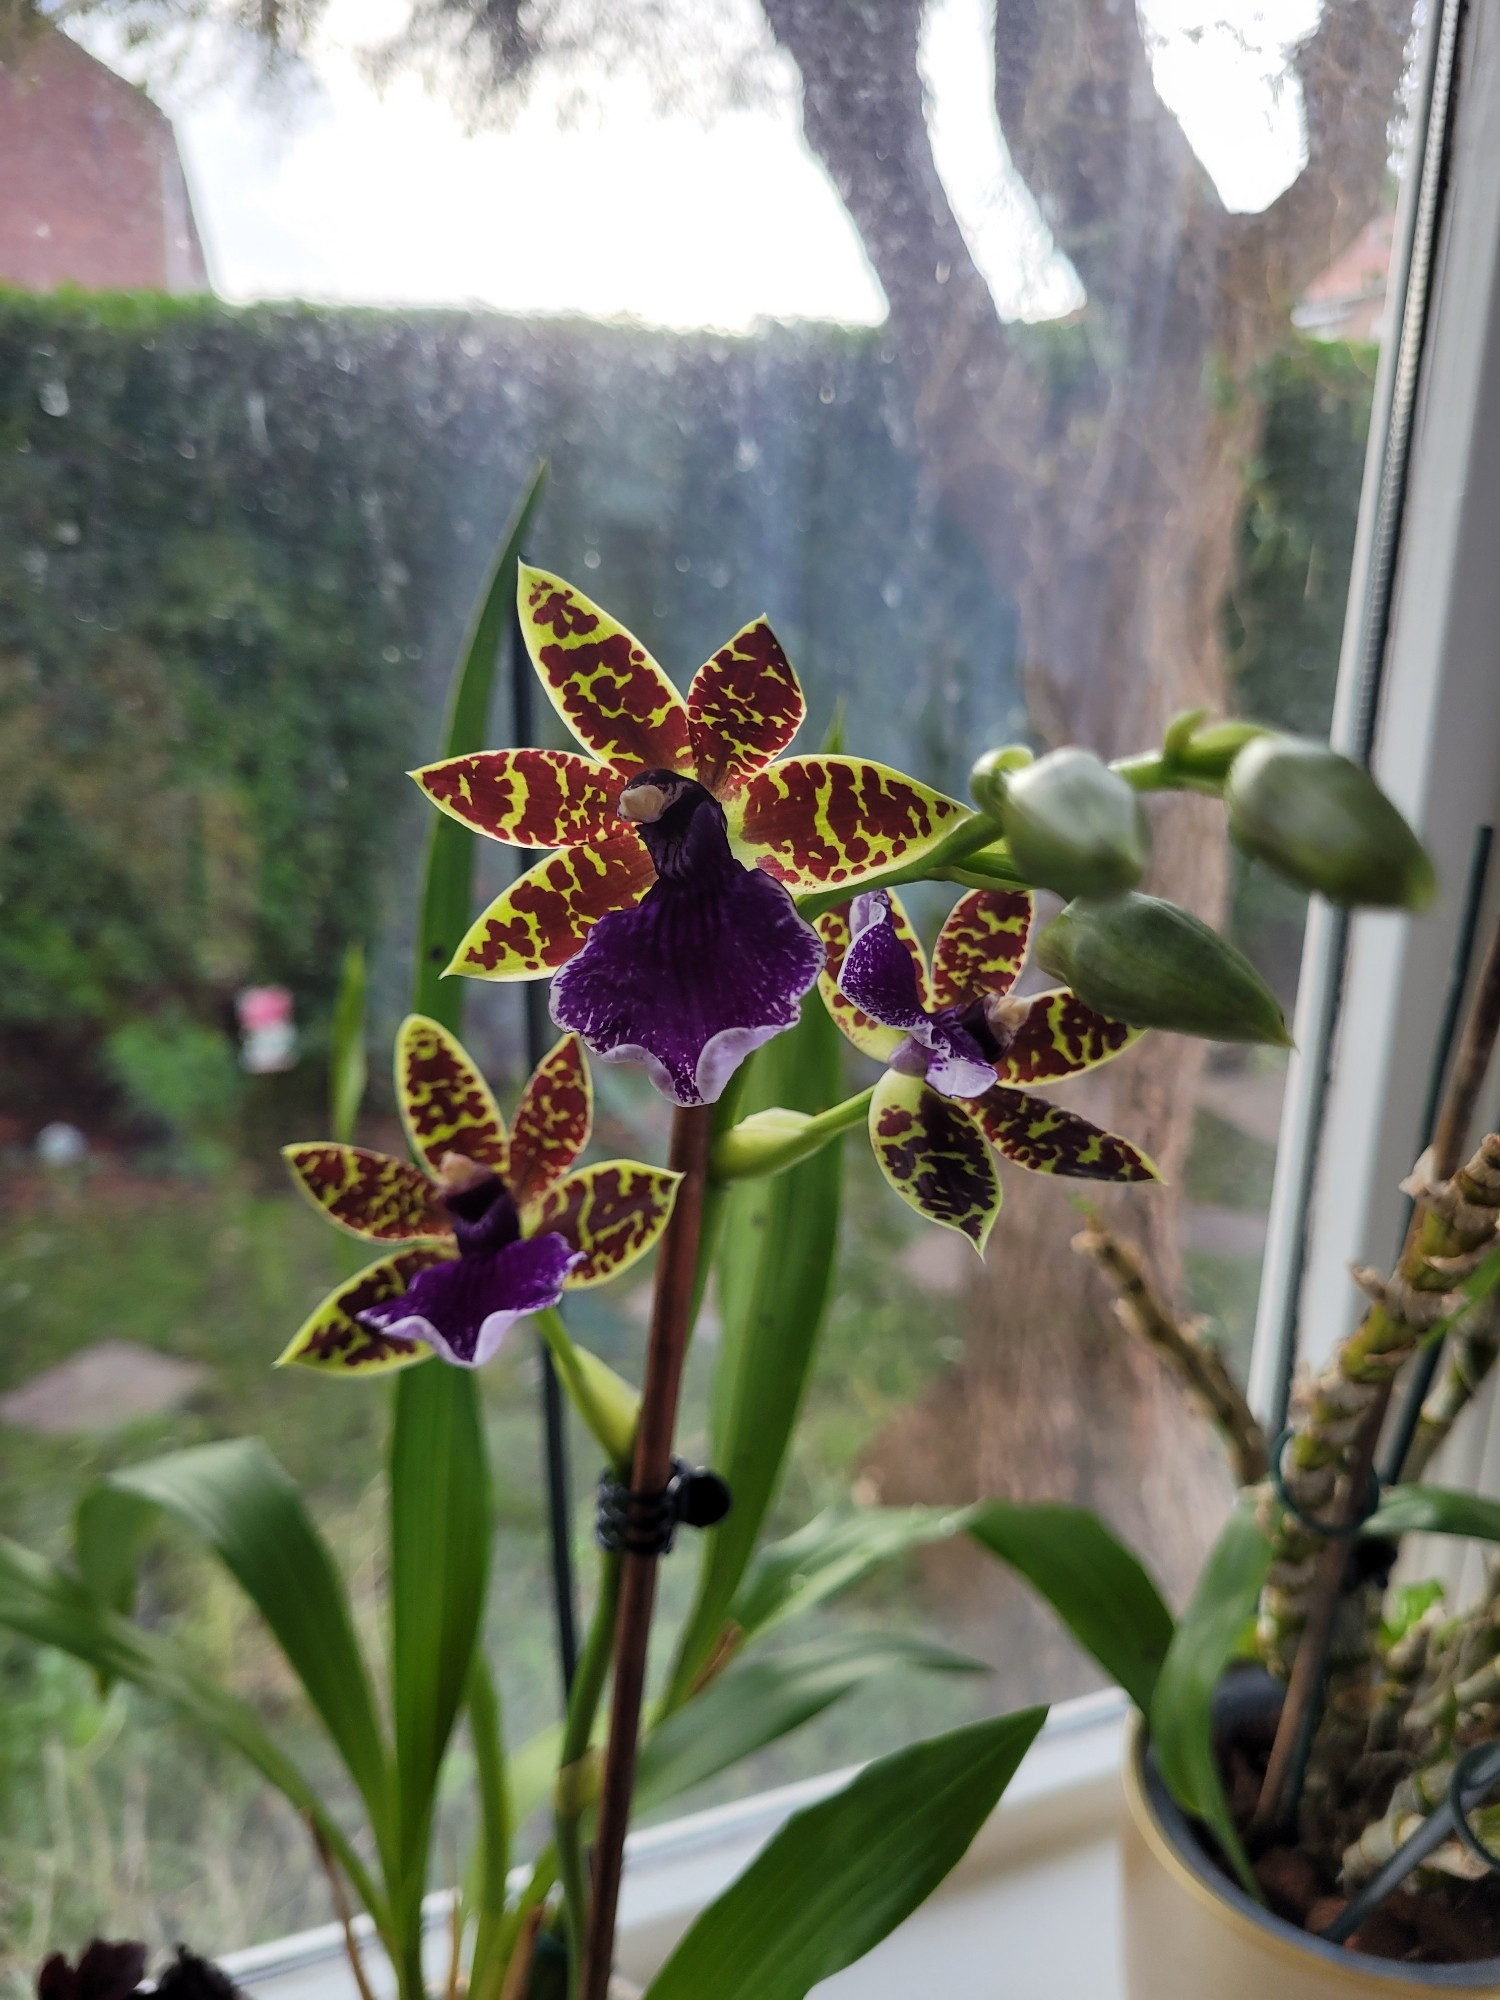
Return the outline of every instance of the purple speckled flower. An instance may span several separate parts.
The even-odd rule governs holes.
[[[521,1317],[559,1304],[567,1275],[585,1259],[561,1234],[547,1233],[521,1238],[517,1205],[497,1173],[482,1172],[466,1176],[440,1196],[460,1252],[457,1259],[433,1264],[417,1272],[403,1294],[371,1305],[356,1315],[360,1323],[390,1339],[423,1341],[456,1366],[479,1367],[495,1354],[511,1326]]]
[[[850,938],[837,979],[838,990],[862,1015],[905,1036],[888,1059],[891,1069],[923,1079],[942,1096],[969,1099],[983,1095],[996,1081],[995,1054],[987,1054],[986,1045],[996,1046],[979,1006],[951,1006],[932,1011],[924,1002],[918,966],[897,932],[889,893],[878,891],[856,896],[849,911]]]
[[[607,913],[590,928],[582,950],[557,975],[552,983],[551,1016],[605,1060],[642,1062],[663,1094],[684,1105],[714,1102],[746,1055],[797,1020],[801,1000],[823,968],[825,952],[817,932],[798,915],[789,892],[764,871],[742,865],[731,852],[723,808],[705,787],[680,775],[660,769],[636,777],[620,796],[619,813],[636,824],[658,877],[637,906]]]

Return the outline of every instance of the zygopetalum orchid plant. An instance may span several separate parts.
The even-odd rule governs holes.
[[[420,2000],[437,1800],[445,1769],[467,1734],[481,1827],[452,1915],[452,1990],[494,2000],[555,1991],[601,2000],[611,1974],[621,1847],[631,1809],[662,1804],[813,1716],[880,1669],[977,1670],[944,1648],[864,1632],[788,1640],[789,1625],[900,1552],[962,1532],[1024,1576],[1144,1707],[1168,1663],[1174,1623],[1142,1566],[1084,1509],[982,1500],[966,1510],[837,1508],[775,1543],[762,1541],[832,1280],[842,1133],[865,1120],[882,1173],[905,1202],[984,1250],[1001,1200],[994,1158],[1065,1178],[1150,1183],[1156,1171],[1139,1148],[1033,1093],[1113,1058],[1151,1027],[1254,1042],[1287,1039],[1275,1000],[1240,954],[1189,914],[1135,890],[1149,859],[1140,792],[1179,788],[1230,796],[1231,831],[1285,872],[1356,899],[1413,902],[1430,886],[1420,848],[1365,774],[1325,751],[1189,716],[1153,751],[1110,768],[1083,753],[1007,751],[980,760],[971,808],[885,766],[842,754],[786,754],[805,714],[798,679],[765,620],[749,624],[695,674],[685,699],[639,641],[564,580],[519,568],[519,629],[545,691],[583,750],[480,747],[501,606],[514,588],[522,510],[460,663],[443,758],[414,775],[438,807],[419,944],[417,1010],[399,1030],[394,1071],[411,1161],[362,1150],[349,1133],[287,1149],[292,1176],[317,1207],[380,1254],[315,1308],[281,1358],[337,1381],[393,1375],[387,1659],[380,1698],[339,1572],[291,1483],[255,1440],[199,1447],[117,1473],[84,1498],[70,1566],[0,1544],[0,1621],[165,1697],[247,1756],[308,1821],[364,1987],[351,1910],[364,1908],[406,2000]],[[873,1946],[954,1864],[1003,1791],[1045,1713],[1034,1709],[954,1731],[876,1760],[843,1791],[794,1817],[654,1974],[650,2000],[793,2000]],[[475,1377],[525,1318],[537,1328],[614,1484],[591,1618],[560,1729],[508,1753],[482,1623],[495,1539]],[[143,1530],[164,1509],[203,1535],[265,1617],[351,1781],[363,1819],[323,1794],[241,1699],[204,1681],[175,1642],[130,1615]],[[697,1542],[694,1602],[649,1704],[642,1700],[656,1563],[692,1504],[672,1442],[683,1357],[711,1268],[724,1324],[710,1451],[732,1506]],[[453,973],[496,981],[548,977],[560,1039],[524,1088],[509,1127],[458,1036],[464,980],[432,976],[451,952]],[[578,1163],[591,1138],[588,1050],[599,1060],[637,1064],[676,1107],[668,1163]],[[654,1306],[639,1392],[572,1340],[562,1316],[570,1289],[608,1281],[655,1248]],[[473,833],[546,854],[464,930]],[[927,959],[895,889],[921,880],[958,892]],[[1018,995],[1038,887],[1071,899],[1036,947],[1059,986]],[[550,1796],[552,1836],[513,1874],[516,1827]],[[844,1096],[840,1032],[882,1073]]]

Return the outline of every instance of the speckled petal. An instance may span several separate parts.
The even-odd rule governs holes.
[[[680,1174],[631,1161],[617,1160],[586,1166],[553,1185],[523,1221],[538,1231],[554,1230],[583,1254],[583,1261],[571,1270],[565,1284],[569,1290],[600,1283],[626,1270],[652,1247],[671,1214]]]
[[[1010,990],[1024,962],[1032,919],[1032,897],[1025,891],[984,889],[967,892],[952,909],[934,945],[931,978],[931,1005],[936,1009],[967,1006],[987,995],[1002,995]]]
[[[698,670],[688,693],[688,705],[696,778],[721,797],[733,792],[791,743],[805,715],[805,704],[797,677],[768,623],[762,618],[747,626]]]
[[[451,1250],[420,1248],[403,1251],[366,1268],[333,1290],[314,1310],[279,1356],[276,1366],[294,1364],[348,1377],[378,1375],[430,1358],[431,1349],[424,1343],[398,1338],[360,1322],[359,1313],[404,1295],[409,1282],[425,1269],[452,1258]]]
[[[518,602],[522,631],[531,657],[553,704],[584,748],[620,772],[657,768],[689,772],[692,764],[687,707],[665,673],[637,639],[577,590],[559,578],[523,565],[519,571]]]
[[[996,1064],[999,1081],[1014,1085],[1057,1080],[1085,1072],[1114,1057],[1139,1038],[1141,1032],[1085,1006],[1069,989],[1057,989],[1033,996]]]
[[[518,1208],[532,1202],[569,1170],[587,1145],[592,1125],[593,1106],[592,1083],[579,1038],[570,1034],[560,1039],[543,1059],[527,1083],[515,1111],[511,1133],[507,1186]]]
[[[1024,1092],[998,1087],[969,1107],[988,1141],[1009,1159],[1031,1171],[1069,1177],[1118,1182],[1143,1182],[1161,1178],[1153,1162],[1125,1139],[1102,1130],[1076,1114]]]
[[[999,1212],[1002,1196],[991,1154],[969,1108],[937,1094],[920,1079],[889,1070],[876,1086],[869,1113],[869,1129],[875,1156],[883,1174],[903,1200],[928,1219],[964,1234],[981,1253]]]
[[[618,831],[616,804],[622,781],[616,773],[575,753],[535,748],[514,748],[476,753],[432,764],[410,774],[432,802],[462,824],[499,841],[531,849],[561,847],[581,841],[602,841]]]
[[[551,854],[520,877],[478,919],[460,945],[449,971],[497,981],[533,978],[557,970],[581,949],[593,925],[605,914],[636,904],[655,878],[655,870],[639,835],[624,827],[605,842],[580,844]]]
[[[379,1242],[441,1240],[452,1235],[450,1222],[440,1206],[435,1184],[415,1166],[363,1148],[329,1142],[293,1144],[281,1150],[297,1187],[327,1217],[352,1235]]]
[[[846,756],[820,755],[783,758],[751,777],[738,795],[726,803],[732,840],[742,859],[752,860],[799,895],[836,888],[855,888],[899,862],[918,861],[969,816],[960,804],[881,764]]]
[[[819,936],[797,913],[788,893],[760,871],[741,867],[726,858],[727,870],[706,882],[660,879],[636,909],[607,914],[592,929],[584,949],[552,981],[552,1016],[559,1026],[577,1031],[591,1051],[605,1060],[640,1062],[663,1093],[680,1104],[713,1102],[745,1056],[798,1019],[801,997],[815,981],[825,958]]]
[[[454,1366],[479,1367],[497,1352],[508,1330],[520,1318],[559,1303],[565,1278],[581,1256],[561,1235],[551,1233],[515,1240],[498,1251],[468,1254],[417,1273],[403,1294],[363,1310],[360,1323],[391,1340],[423,1341]]]
[[[437,1172],[447,1154],[455,1153],[504,1175],[507,1155],[503,1121],[489,1087],[456,1038],[446,1028],[426,1017],[407,1016],[398,1030],[395,1053],[396,1096],[411,1148]]]

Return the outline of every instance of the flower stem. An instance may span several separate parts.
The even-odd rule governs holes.
[[[712,1126],[711,1106],[680,1107],[674,1117],[669,1164],[683,1176],[659,1255],[632,1480],[636,1492],[660,1493],[670,1478],[673,1435],[691,1316]],[[605,2000],[611,1974],[617,1905],[633,1784],[647,1653],[656,1582],[656,1556],[630,1553],[622,1557],[620,1604],[615,1633],[614,1678],[610,1734],[601,1793],[595,1851],[594,1889],[584,1953],[581,2000]]]
[[[558,1876],[562,1888],[569,1963],[569,1992],[576,1999],[579,1985],[587,1909],[587,1879],[581,1831],[588,1789],[584,1779],[594,1724],[608,1668],[619,1600],[621,1558],[608,1554],[602,1560],[598,1597],[570,1695],[560,1756],[554,1812],[554,1829]]]
[[[810,1114],[777,1108],[755,1113],[721,1135],[712,1146],[709,1165],[711,1178],[718,1183],[774,1175],[813,1155],[836,1136],[865,1119],[875,1088],[871,1087],[821,1112]]]

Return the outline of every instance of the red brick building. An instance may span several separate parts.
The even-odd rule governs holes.
[[[93,289],[147,289],[188,292],[209,290],[203,251],[171,123],[148,97],[55,29],[41,28],[6,49],[0,64],[0,282],[42,292],[69,282]]]

